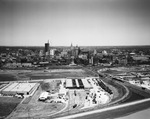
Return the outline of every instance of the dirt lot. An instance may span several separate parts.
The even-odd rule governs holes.
[[[43,117],[47,115],[50,115],[60,110],[65,107],[65,105],[61,103],[62,104],[47,103],[36,103],[34,104],[29,104],[27,105],[23,104],[19,105],[14,113],[11,117],[11,119],[15,119],[19,118],[17,119],[23,118],[28,118],[26,117],[34,118],[32,117],[37,118]]]
[[[12,118],[10,119],[14,119],[27,118],[27,117],[31,118],[35,117],[33,118],[41,118],[45,116],[46,115],[50,115],[59,111],[64,108],[66,104],[62,103],[48,103],[40,101],[38,99],[42,91],[42,90],[43,89],[39,88],[32,97],[28,99],[28,98],[23,101],[22,104],[21,104],[15,109],[16,111],[12,113],[10,117]]]

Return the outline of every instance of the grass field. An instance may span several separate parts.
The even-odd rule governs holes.
[[[51,70],[48,72],[35,72],[31,74],[29,74],[27,75],[33,79],[44,79],[59,78],[74,77],[80,77],[93,76],[93,73],[90,73],[81,69],[69,69],[71,70],[65,69],[57,69],[59,70],[54,69],[56,70]]]
[[[123,71],[111,70],[106,70],[108,71],[103,71],[102,73],[112,74],[116,74],[125,73]]]
[[[0,74],[0,81],[13,81],[17,80],[15,76],[11,74]]]
[[[92,76],[96,75],[94,73],[89,71],[85,71],[85,70],[81,68],[79,69],[80,68],[76,69],[77,68],[73,69],[55,69],[45,70],[47,71],[43,70],[31,70],[27,72],[26,70],[7,70],[9,71],[2,73],[4,72],[0,73],[0,81],[9,81],[22,80],[26,80],[33,79],[31,80],[42,79],[48,79],[59,78],[74,77],[83,77]]]
[[[20,102],[22,99],[20,99],[12,97],[0,97],[0,118],[3,118],[9,115],[16,107]]]

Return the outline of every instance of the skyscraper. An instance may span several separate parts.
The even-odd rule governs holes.
[[[49,39],[47,44],[46,42],[45,45],[45,55],[49,55],[49,51],[50,53],[49,48]]]

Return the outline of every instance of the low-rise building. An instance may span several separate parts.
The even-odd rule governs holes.
[[[36,91],[39,85],[39,83],[27,83],[23,82],[25,83],[21,83],[15,82],[17,83],[11,83],[7,85],[2,89],[4,90],[1,90],[1,93],[5,95],[14,95],[18,94],[23,95],[30,95],[35,91]]]

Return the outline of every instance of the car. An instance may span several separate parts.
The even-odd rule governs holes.
[[[48,97],[48,92],[45,92],[41,93],[41,94],[39,98],[40,101],[45,101]]]
[[[23,99],[21,98],[24,98],[24,96],[16,94],[15,97]]]
[[[52,103],[54,101],[52,100],[47,99],[45,102],[48,103]]]
[[[66,101],[63,99],[54,99],[52,100],[56,103],[64,103]]]

